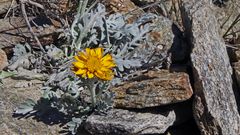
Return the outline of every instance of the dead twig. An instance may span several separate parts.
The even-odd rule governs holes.
[[[42,9],[44,9],[44,6],[38,3],[31,0],[20,0],[22,4],[23,3],[28,3],[34,6],[38,7]]]
[[[240,29],[238,30],[237,30],[228,34],[225,35],[225,37],[230,36],[228,35],[233,35],[239,33],[240,33]]]
[[[32,28],[28,19],[27,13],[26,12],[25,3],[30,1],[28,0],[29,1],[24,0],[20,0],[21,11],[27,25],[30,32],[32,36],[36,41],[40,48],[44,53],[46,53],[43,47],[38,38],[34,32]]]
[[[226,47],[231,48],[237,50],[239,50],[239,48],[232,45],[226,43],[226,45],[225,43]]]

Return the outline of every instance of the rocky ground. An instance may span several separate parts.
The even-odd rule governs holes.
[[[37,118],[33,116],[26,118],[20,118],[13,115],[14,110],[20,103],[24,101],[30,97],[36,101],[41,95],[40,88],[42,84],[42,81],[34,80],[30,81],[24,80],[19,80],[8,78],[3,80],[3,86],[0,90],[1,94],[0,95],[0,109],[1,107],[0,116],[0,131],[1,135],[21,135],[19,134],[28,135],[50,135],[67,134],[62,128],[61,123],[56,122],[52,122],[52,120],[48,120],[49,118],[56,119],[61,119],[55,117],[62,117],[55,114],[50,113],[44,118]],[[173,125],[176,125],[169,128],[164,135],[178,134],[191,135],[195,134],[195,135],[199,134],[199,130],[198,130],[193,118],[191,114],[191,101],[185,102],[175,105],[174,109],[177,110],[177,117],[181,117],[183,118]],[[166,106],[162,109],[157,110],[153,108],[149,108],[149,112],[158,112],[158,110],[160,114],[167,114],[163,110],[167,111],[173,108],[169,106]],[[79,135],[90,135],[83,128],[79,130]],[[171,124],[175,121],[176,117],[173,111],[172,114],[165,118],[172,117]],[[163,115],[155,116],[160,118],[159,122],[162,123]],[[154,118],[153,116],[146,114],[145,118],[146,117]],[[181,113],[181,109],[184,109],[184,114]],[[163,126],[169,127],[165,124],[159,124]],[[106,117],[104,119],[108,120],[111,118]],[[109,115],[111,117],[115,115]],[[165,131],[167,129],[161,129]],[[96,126],[95,124],[91,126]],[[122,132],[117,132],[120,134]],[[25,86],[23,87],[23,83]],[[166,119],[168,121],[170,121]]]
[[[132,79],[119,86],[110,89],[117,94],[114,100],[114,109],[110,110],[106,115],[93,114],[87,119],[85,124],[79,130],[78,135],[87,134],[117,134],[121,135],[126,134],[151,134],[174,135],[210,135],[214,134],[219,135],[240,135],[239,97],[240,75],[240,53],[239,49],[240,41],[240,36],[239,32],[240,24],[240,4],[238,0],[234,0],[222,3],[218,0],[213,3],[207,0],[168,0],[163,3],[158,3],[159,6],[151,6],[144,8],[139,8],[148,5],[154,4],[151,0],[105,0],[101,2],[106,6],[109,13],[128,13],[127,23],[131,23],[145,12],[158,13],[158,17],[152,21],[154,28],[148,35],[152,42],[159,45],[159,51],[169,55],[169,60],[164,64],[164,68],[159,71],[145,71],[137,73]],[[27,118],[20,118],[13,115],[14,110],[18,105],[29,97],[37,101],[41,95],[41,89],[43,81],[37,77],[27,78],[22,76],[17,78],[11,77],[2,79],[2,84],[0,88],[0,135],[18,135],[22,134],[31,135],[49,135],[66,134],[62,127],[67,121],[59,114],[54,112],[50,112],[45,116],[40,118],[33,115]],[[0,12],[1,16],[0,23],[0,70],[7,70],[8,62],[14,44],[25,41],[25,38],[19,35],[24,32],[26,36],[31,36],[27,27],[21,17],[3,19],[7,11],[3,5],[15,5],[8,0],[0,1]],[[56,30],[56,26],[53,25],[35,33],[39,36],[44,34],[48,35]],[[52,37],[42,38],[40,42],[53,42]],[[37,44],[32,40],[33,47]],[[15,29],[17,25],[20,29]],[[137,9],[131,12],[131,9]]]
[[[39,87],[40,89],[42,81],[37,81],[15,80],[9,78],[2,81],[4,86],[0,88],[0,101],[1,105],[0,122],[1,124],[0,129],[0,133],[3,135],[9,135],[30,134],[46,134],[53,135],[60,134],[57,132],[61,129],[56,125],[48,125],[46,124],[42,121],[38,121],[38,120],[31,117],[29,118],[22,118],[20,119],[16,117],[14,117],[13,113],[16,108],[19,104],[25,100],[30,97],[36,100],[40,97],[40,92]],[[20,84],[26,84],[27,86],[22,88],[22,87],[18,88]]]

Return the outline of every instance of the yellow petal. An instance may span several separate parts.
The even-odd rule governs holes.
[[[96,56],[96,54],[93,48],[92,50],[91,48],[90,52],[91,56]]]
[[[85,53],[81,52],[77,53],[79,54],[78,58],[83,61],[86,61],[88,59]]]
[[[90,48],[86,48],[86,53],[88,56],[92,54],[91,53],[90,54],[91,50]]]
[[[116,66],[114,62],[113,64],[113,61],[105,61],[104,63],[103,61],[103,66],[105,66],[107,68],[111,68]]]
[[[102,48],[96,48],[95,50],[96,54],[98,57],[98,58],[102,58],[103,50]]]
[[[101,67],[100,71],[101,70],[103,72],[109,72],[110,69],[106,67]]]
[[[93,78],[94,76],[94,74],[90,72],[87,72],[88,79],[89,78]]]
[[[113,76],[107,76],[103,79],[106,80],[108,80],[109,81],[113,79]]]
[[[103,78],[104,77],[104,73],[102,71],[98,70],[95,72],[95,75],[99,78]]]
[[[113,64],[107,66],[107,68],[112,68],[117,66],[113,63]]]
[[[101,60],[103,62],[108,61],[112,61],[112,56],[109,54],[105,55]]]
[[[78,68],[84,68],[86,66],[81,62],[73,62],[73,65]]]
[[[108,71],[110,72],[105,72],[105,75],[103,79],[106,80],[112,80],[114,76],[113,72],[110,70]]]
[[[74,56],[75,60],[80,61],[81,61],[78,56]]]
[[[80,75],[86,73],[86,70],[84,69],[80,69],[75,72],[76,75]]]

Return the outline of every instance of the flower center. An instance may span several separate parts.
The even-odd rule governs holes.
[[[95,57],[89,57],[89,59],[87,61],[86,65],[89,71],[93,73],[95,71],[101,68],[101,63],[99,59]]]

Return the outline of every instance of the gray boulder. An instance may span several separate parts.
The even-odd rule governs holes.
[[[186,29],[186,35],[192,47],[191,59],[194,77],[195,98],[194,109],[194,116],[196,120],[202,135],[240,135],[240,119],[234,94],[232,86],[232,70],[227,53],[226,47],[224,42],[219,33],[219,27],[214,12],[211,8],[212,3],[207,0],[183,0],[183,13],[184,25]]]
[[[128,135],[139,134],[137,135],[146,134],[160,134],[165,132],[174,122],[176,118],[174,111],[170,111],[166,116],[160,114],[144,113],[139,113],[126,110],[118,109],[113,109],[106,113],[108,114],[103,116],[94,114],[88,117],[86,121],[85,128],[86,130],[92,134],[105,135]]]

